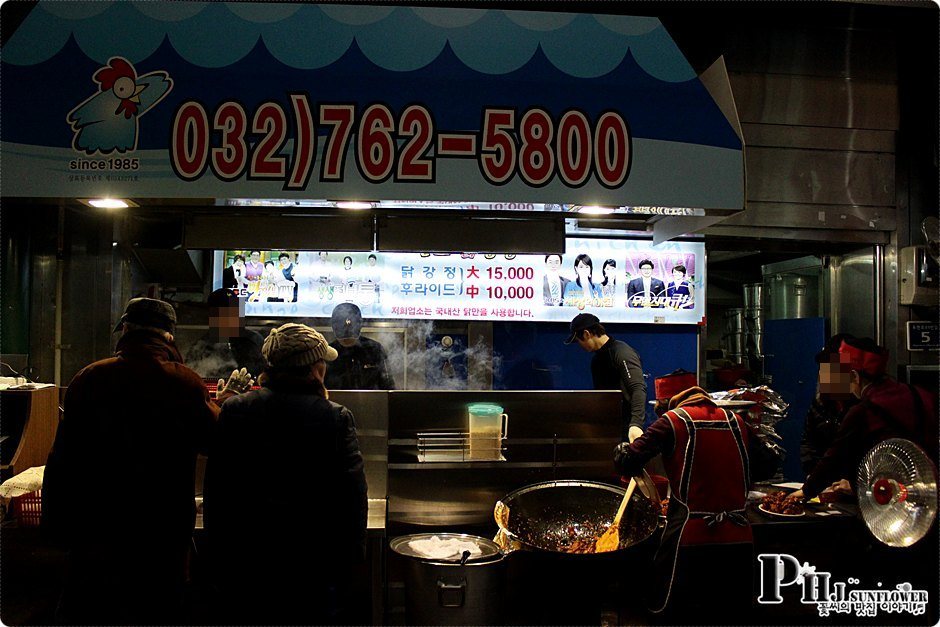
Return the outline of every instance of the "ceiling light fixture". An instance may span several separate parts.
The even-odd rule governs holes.
[[[606,215],[613,214],[615,210],[611,207],[593,206],[583,206],[579,209],[579,213],[583,214],[592,215]]]
[[[336,201],[335,204],[336,207],[341,209],[356,210],[362,210],[369,209],[373,208],[373,203],[364,201]]]
[[[108,198],[103,198],[99,199],[90,199],[86,202],[93,207],[103,209],[121,209],[128,208],[130,205],[125,200]]]

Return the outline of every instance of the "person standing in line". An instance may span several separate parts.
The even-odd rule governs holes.
[[[646,385],[639,355],[633,348],[624,342],[609,337],[605,329],[596,316],[588,313],[582,313],[574,317],[570,324],[570,335],[564,343],[569,344],[576,342],[585,351],[594,353],[591,363],[591,371],[594,389],[619,389],[623,396],[621,413],[623,437],[631,442],[642,434],[645,422],[646,400]]]
[[[76,374],[66,390],[64,413],[45,467],[42,495],[42,532],[47,539],[68,550],[68,575],[56,619],[62,624],[127,624],[178,623],[184,620],[184,598],[195,519],[194,486],[197,453],[206,452],[219,409],[199,375],[185,366],[174,341],[177,315],[169,303],[147,298],[130,299],[114,332],[122,331],[114,356],[92,363]],[[219,392],[219,402],[250,388],[251,378],[243,371],[233,374]],[[102,493],[119,502],[119,519],[110,523],[100,515]]]
[[[354,607],[350,595],[355,575],[364,563],[368,507],[366,478],[353,415],[349,409],[330,400],[324,382],[328,366],[338,355],[319,332],[304,325],[289,322],[271,331],[261,350],[269,365],[258,381],[262,387],[224,404],[210,450],[204,486],[204,519],[208,543],[216,564],[214,577],[221,591],[221,620],[242,624],[339,624],[349,621]],[[251,516],[252,507],[265,516]]]
[[[327,373],[326,384],[329,389],[395,390],[395,382],[388,369],[388,356],[383,346],[377,341],[361,336],[362,322],[362,314],[360,308],[352,303],[339,303],[333,310],[331,316],[331,325],[335,339],[330,345],[339,355]]]

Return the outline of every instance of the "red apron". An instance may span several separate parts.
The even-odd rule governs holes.
[[[747,449],[741,420],[733,414],[708,402],[668,411],[665,415],[670,421],[675,437],[675,446],[671,455],[663,457],[672,490],[666,527],[655,559],[659,598],[654,599],[652,611],[659,612],[667,606],[672,587],[680,546],[705,544],[748,543],[753,539],[750,527],[745,516],[745,507],[749,484]]]

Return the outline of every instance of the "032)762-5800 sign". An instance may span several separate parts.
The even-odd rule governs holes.
[[[343,182],[347,155],[351,153],[362,178],[373,183],[385,182],[434,183],[437,158],[476,159],[481,175],[490,185],[504,185],[518,176],[530,187],[542,187],[557,177],[566,186],[576,188],[586,185],[592,177],[603,187],[613,189],[622,185],[630,173],[632,146],[629,125],[617,111],[605,111],[592,120],[582,110],[570,109],[555,117],[537,106],[519,113],[515,108],[484,107],[480,131],[438,131],[431,111],[421,104],[409,105],[397,114],[384,104],[372,104],[365,107],[347,103],[311,103],[307,94],[291,93],[289,110],[276,101],[266,101],[250,112],[237,101],[225,101],[209,112],[199,101],[184,101],[174,115],[170,150],[171,165],[179,178],[189,181],[200,179],[209,169],[218,180],[233,181],[245,176],[250,180],[282,180],[284,190],[304,190],[315,171],[321,182]],[[290,155],[282,152],[294,130]],[[317,164],[317,141],[323,141],[322,155]]]

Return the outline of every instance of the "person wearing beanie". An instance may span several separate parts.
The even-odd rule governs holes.
[[[174,340],[177,316],[170,303],[148,298],[130,299],[114,331],[120,333],[114,356],[88,365],[74,376],[66,391],[63,416],[45,467],[42,495],[42,528],[44,537],[68,551],[68,574],[56,618],[62,624],[177,624],[183,619],[184,597],[195,518],[194,490],[197,453],[206,453],[219,410],[199,375],[184,365]],[[120,524],[107,524],[93,511],[95,503],[101,494],[113,495],[120,503]],[[95,486],[93,473],[103,473],[105,484]],[[234,391],[223,388],[222,400]]]
[[[776,470],[776,462],[759,453],[760,443],[740,416],[717,405],[703,388],[698,387],[694,373],[677,371],[655,380],[657,406],[663,413],[633,443],[623,442],[615,448],[614,465],[623,476],[638,475],[650,460],[661,454],[671,489],[666,524],[655,559],[651,609],[670,621],[708,622],[713,619],[731,619],[720,612],[734,612],[750,602],[752,532],[744,512],[751,481],[767,478]],[[726,565],[723,572],[744,574],[740,581],[713,577],[716,561]]]
[[[348,619],[353,574],[366,557],[367,484],[352,411],[330,400],[323,380],[337,353],[319,332],[303,324],[289,323],[271,330],[261,349],[268,366],[259,379],[262,388],[225,402],[210,450],[204,488],[204,521],[208,541],[217,560],[212,576],[221,593],[220,611],[225,622],[244,624],[340,624]]]
[[[860,402],[847,411],[831,445],[813,471],[807,476],[802,489],[790,494],[791,499],[810,499],[828,488],[836,492],[848,490],[855,483],[859,465],[869,450],[876,444],[890,438],[905,438],[922,447],[931,459],[937,462],[937,396],[921,387],[901,383],[886,374],[889,355],[888,350],[868,338],[844,338],[838,350],[841,371],[850,377],[850,391]]]
[[[381,343],[361,335],[362,323],[362,314],[360,308],[352,303],[341,303],[335,306],[331,315],[331,325],[335,338],[330,345],[339,355],[327,373],[326,386],[331,389],[380,390],[395,390],[395,381],[389,371],[387,354]]]

